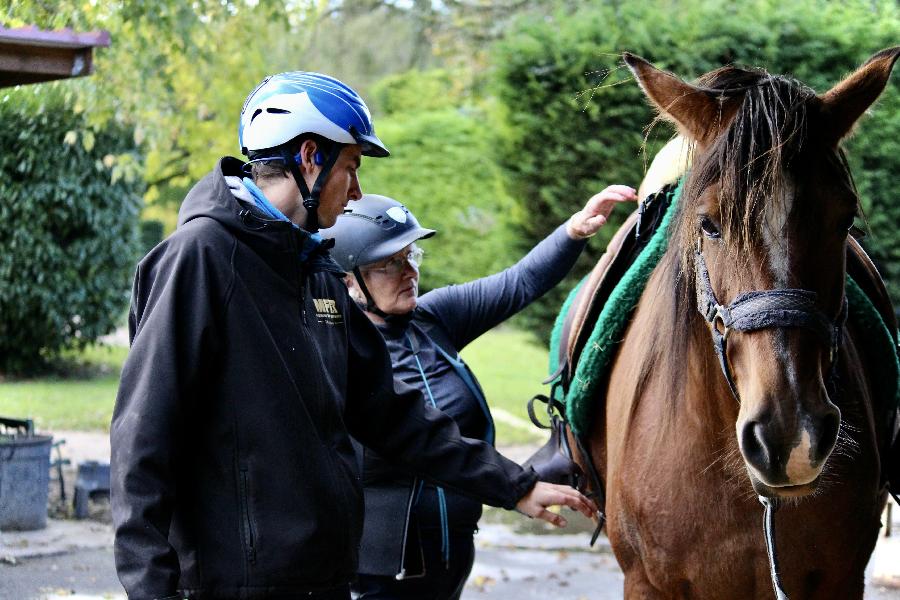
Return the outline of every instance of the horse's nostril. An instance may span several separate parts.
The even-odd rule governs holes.
[[[837,440],[840,424],[840,415],[835,413],[829,413],[823,418],[818,442],[815,448],[813,457],[817,465],[826,460],[835,446]]]
[[[770,468],[769,451],[765,443],[764,430],[764,425],[756,421],[747,423],[742,430],[741,448],[745,458],[753,467],[766,473]]]

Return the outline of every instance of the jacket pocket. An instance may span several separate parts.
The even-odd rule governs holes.
[[[343,506],[342,513],[344,517],[341,521],[344,529],[342,533],[347,545],[348,556],[357,556],[360,537],[362,533],[364,509],[364,505],[361,485],[356,480],[356,475],[338,454],[335,453],[329,456],[332,466],[332,477],[339,500]]]
[[[249,468],[245,465],[240,466],[240,478],[239,482],[240,488],[242,538],[244,543],[245,554],[249,563],[254,564],[256,561],[256,542],[255,529],[250,510],[250,485]]]

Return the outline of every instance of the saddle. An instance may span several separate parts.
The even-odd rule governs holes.
[[[616,285],[636,259],[659,225],[668,207],[675,184],[671,184],[648,196],[626,220],[612,238],[606,250],[578,290],[564,319],[558,349],[558,373],[561,378],[562,390],[567,391],[573,378],[578,361],[603,307]]]
[[[573,378],[580,354],[588,339],[603,307],[618,282],[635,260],[659,225],[672,197],[669,192],[674,188],[669,186],[648,197],[617,231],[604,254],[592,272],[580,286],[565,316],[558,345],[559,367],[546,383],[553,382],[550,396],[537,395],[528,404],[529,417],[537,427],[552,430],[549,441],[524,464],[536,470],[541,480],[572,485],[593,499],[599,507],[598,521],[590,542],[595,543],[605,523],[605,486],[587,447],[566,418],[566,410],[562,402]],[[544,425],[537,419],[534,409],[535,400],[546,404],[550,425]],[[579,456],[574,455],[573,448],[577,448]]]

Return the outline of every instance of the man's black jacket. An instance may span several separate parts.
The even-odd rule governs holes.
[[[363,510],[359,473],[348,433],[379,452],[442,485],[464,491],[489,504],[510,508],[533,486],[536,476],[498,455],[485,443],[462,438],[451,418],[427,407],[419,394],[406,386],[394,389],[389,357],[380,334],[349,298],[336,267],[322,250],[302,262],[298,255],[307,235],[287,223],[267,219],[232,195],[224,176],[241,174],[241,162],[227,157],[189,193],[182,207],[177,231],[142,260],[136,272],[130,320],[132,347],[124,367],[112,424],[112,502],[117,572],[131,600],[153,599],[180,592],[205,598],[256,598],[331,589],[349,582],[355,576]]]

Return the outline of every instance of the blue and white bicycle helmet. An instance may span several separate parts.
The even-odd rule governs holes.
[[[306,228],[311,231],[317,230],[317,210],[321,188],[341,150],[346,145],[359,144],[363,155],[374,157],[387,157],[389,153],[382,141],[376,136],[368,107],[355,91],[335,78],[314,72],[293,71],[267,77],[250,94],[242,107],[238,134],[241,150],[251,161],[280,160],[290,169],[303,195],[307,216]],[[298,157],[288,150],[288,143],[303,134],[315,134],[336,143],[321,160],[322,171],[312,190],[308,189],[299,169]]]

